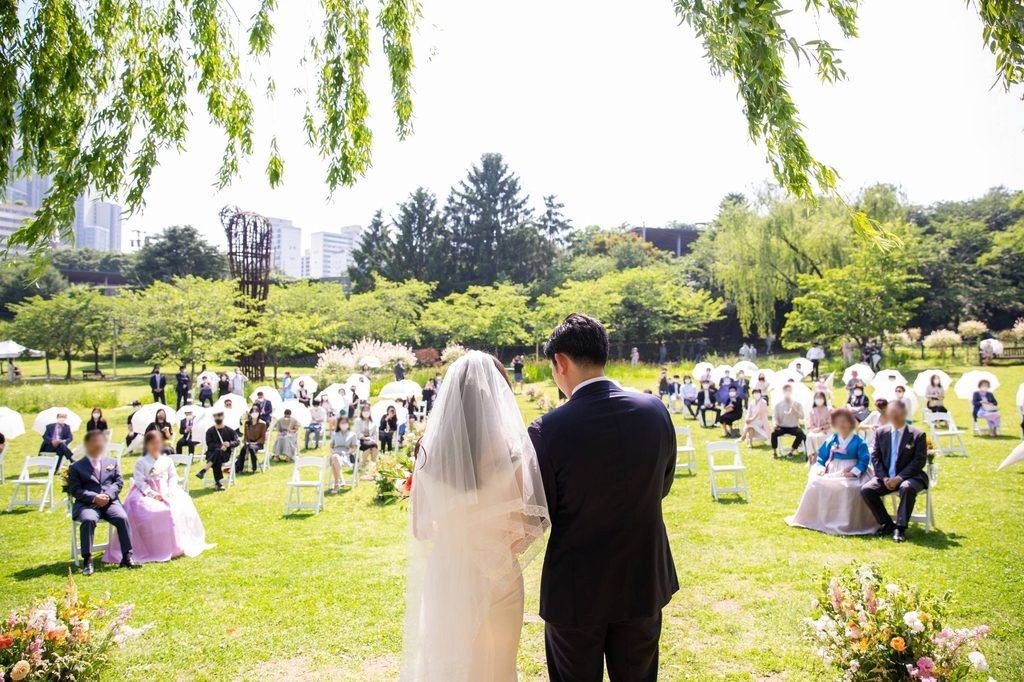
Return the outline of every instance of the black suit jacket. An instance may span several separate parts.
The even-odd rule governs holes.
[[[59,425],[55,422],[46,426],[44,430],[40,452],[56,452],[51,442],[56,439],[63,441],[65,445],[69,446],[73,439],[73,432],[68,424]]]
[[[541,582],[540,615],[546,621],[565,626],[586,627],[657,615],[679,588],[660,503],[670,490],[675,472],[676,450],[675,432],[667,409],[658,397],[621,390],[609,381],[600,381],[580,388],[566,404],[534,421],[528,431],[537,452],[552,523]]]
[[[99,480],[96,478],[91,458],[84,456],[69,467],[68,476],[68,490],[74,500],[73,511],[73,518],[78,518],[81,510],[92,506],[96,496],[101,492],[107,494],[111,499],[110,504],[119,504],[119,495],[123,487],[123,479],[116,459],[108,456],[102,456],[100,463],[101,468]]]
[[[155,374],[151,375],[150,380],[150,385],[152,391],[161,390],[165,388],[167,381],[166,375],[162,374]]]
[[[896,459],[896,475],[903,480],[918,480],[927,488],[930,483],[926,470],[927,466],[927,438],[923,431],[907,424],[901,438]],[[875,445],[871,458],[876,478],[880,480],[888,477],[891,458],[892,425],[885,425],[878,428],[875,433]]]

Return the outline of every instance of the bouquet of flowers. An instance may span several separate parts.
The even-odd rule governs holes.
[[[384,501],[408,496],[411,491],[411,474],[413,467],[413,462],[408,455],[401,452],[397,452],[393,454],[382,454],[378,456],[373,479],[377,488],[376,499]]]
[[[41,601],[34,601],[24,612],[14,611],[0,625],[0,678],[3,682],[42,679],[56,681],[88,682],[99,679],[102,670],[109,661],[111,646],[122,646],[126,640],[144,632],[149,626],[135,629],[127,625],[134,606],[115,607],[107,594],[102,600],[92,601],[80,595],[71,575],[62,594],[52,595]]]
[[[817,653],[827,668],[838,671],[850,682],[959,682],[970,679],[973,674],[988,672],[987,661],[979,649],[980,642],[989,631],[987,626],[954,630],[944,626],[950,594],[934,597],[902,581],[885,579],[874,567],[865,566],[853,571],[852,575],[830,576],[827,572],[823,577],[823,592],[811,603],[816,617],[805,619],[812,639],[819,647]]]

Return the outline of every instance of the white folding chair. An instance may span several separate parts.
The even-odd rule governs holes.
[[[357,486],[359,479],[359,470],[361,455],[361,453],[358,449],[353,457],[353,462],[350,466],[345,461],[348,455],[342,456],[342,466],[340,486],[348,486],[349,484],[346,480],[344,474],[344,469],[347,467],[351,469],[352,480],[351,485],[352,489]],[[333,451],[329,457],[333,458],[334,454]]]
[[[0,447],[0,486],[5,482],[5,473],[4,464],[5,456],[8,444],[5,441]]]
[[[983,419],[974,419],[973,426],[973,431],[975,436],[982,436],[987,434],[989,430],[989,425],[987,420],[982,418]],[[996,427],[995,431],[998,436],[1001,436],[1001,427]]]
[[[229,488],[236,483],[235,472],[235,460],[238,452],[234,452],[230,460],[222,463],[221,465],[224,476],[221,483],[227,488]],[[204,491],[206,489],[208,482],[211,486],[215,484],[215,480],[210,473],[211,469],[205,470],[202,482]],[[205,452],[203,458],[205,463]]]
[[[7,511],[11,512],[15,506],[35,506],[38,511],[42,511],[48,499],[52,511],[55,506],[55,499],[53,487],[53,479],[56,472],[56,457],[37,457],[25,458],[20,475],[15,481],[15,488]],[[31,492],[32,488],[42,488],[42,497],[38,500],[31,499]],[[45,478],[31,478],[30,468],[37,468],[37,472],[45,474]],[[18,500],[19,491],[24,493],[24,499]]]
[[[936,527],[934,516],[934,508],[931,494],[932,490],[936,485],[938,480],[938,467],[937,463],[932,463],[927,468],[929,479],[929,487],[925,489],[918,494],[918,500],[914,507],[918,510],[910,516],[909,521],[924,524],[926,534],[930,533],[931,529]],[[898,491],[894,491],[888,494],[892,502],[893,514],[898,513],[899,501]],[[920,497],[924,495],[925,509],[923,514],[920,510]]]
[[[685,470],[691,471],[695,476],[698,472],[696,451],[692,441],[691,427],[675,427],[677,447],[676,471]],[[685,444],[680,444],[680,437],[685,437]],[[685,463],[680,462],[685,458]]]
[[[329,460],[327,457],[303,456],[295,459],[292,478],[286,485],[289,493],[286,508],[286,517],[294,509],[313,509],[316,515],[324,508],[324,502],[325,474],[327,470]],[[316,496],[316,501],[311,503],[302,503],[301,498],[301,490],[311,490]],[[317,476],[315,480],[303,480],[301,474],[303,468],[316,470]]]
[[[733,493],[742,494],[747,501],[749,497],[745,475],[745,467],[742,462],[738,443],[734,441],[726,441],[724,442],[711,442],[706,444],[709,462],[711,489],[714,500],[718,502],[720,494]],[[734,455],[732,464],[726,465],[716,465],[714,452],[730,452]],[[716,482],[716,474],[733,474],[734,482],[732,487],[719,487]]]
[[[968,456],[962,436],[963,431],[958,428],[952,415],[947,413],[937,412],[930,412],[925,418],[934,444],[940,455],[959,453]]]
[[[81,522],[72,518],[71,523],[71,528],[70,549],[71,559],[77,568],[80,564],[82,558],[81,549],[78,544]],[[107,542],[96,542],[95,537],[92,547],[94,554],[108,549],[111,534],[115,534],[116,530],[108,523],[101,518],[97,525],[97,530],[102,524],[107,526]],[[70,504],[68,514],[70,515]]]
[[[166,455],[176,465],[184,465],[184,473],[180,477],[182,489],[187,493],[189,491],[191,467],[192,465],[192,456],[184,454],[176,454],[172,455]]]

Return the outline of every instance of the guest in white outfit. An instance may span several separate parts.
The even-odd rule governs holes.
[[[806,444],[808,455],[808,466],[813,465],[818,456],[818,451],[831,434],[831,413],[824,393],[819,392],[814,395],[814,403],[807,417],[807,424],[808,428]]]
[[[861,487],[872,478],[874,472],[870,470],[870,456],[867,446],[855,432],[858,423],[850,409],[843,407],[832,412],[832,426],[835,431],[819,449],[816,461],[808,476],[808,482],[796,514],[785,519],[787,524],[837,535],[868,535],[877,531],[878,524],[861,495]]]
[[[807,359],[811,361],[812,366],[811,373],[811,379],[815,381],[819,380],[819,371],[820,363],[825,357],[825,352],[816,340],[806,354]]]
[[[750,400],[745,414],[744,429],[740,441],[746,440],[749,448],[753,448],[755,438],[760,442],[768,441],[771,430],[768,415],[768,405],[762,398],[760,389],[754,388],[751,392]]]
[[[858,426],[857,432],[868,445],[869,451],[873,452],[875,443],[875,432],[878,428],[887,424],[888,420],[886,412],[888,405],[888,401],[884,398],[877,398],[874,403],[876,411],[870,413]]]

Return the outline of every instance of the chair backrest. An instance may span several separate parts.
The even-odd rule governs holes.
[[[685,436],[686,440],[684,445],[691,448],[693,444],[692,441],[691,428],[687,426],[675,426],[675,432],[677,436],[677,446],[683,445],[679,443],[679,436]]]
[[[305,456],[296,458],[294,464],[292,480],[297,481],[302,480],[300,470],[304,468],[314,468],[318,470],[318,474],[321,479],[325,470],[326,470],[328,461],[326,457]]]
[[[24,480],[29,479],[29,469],[38,467],[49,470],[41,473],[47,473],[48,476],[52,476],[55,473],[57,458],[55,457],[36,456],[38,457],[30,457],[25,459],[19,479]]]
[[[167,457],[173,462],[177,465],[183,465],[187,466],[191,464],[191,456],[187,455],[182,455],[174,454],[172,455],[164,455]]]
[[[720,441],[718,442],[708,442],[706,446],[709,458],[713,458],[715,452],[729,452],[733,454],[734,464],[738,465],[742,465],[739,447],[737,441]]]

